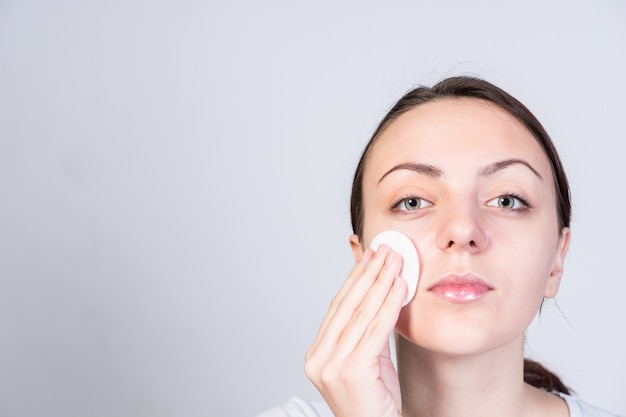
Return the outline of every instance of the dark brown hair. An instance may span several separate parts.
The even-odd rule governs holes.
[[[364,216],[362,183],[366,162],[374,144],[383,131],[397,118],[408,111],[420,105],[442,99],[465,98],[473,98],[486,101],[495,104],[513,116],[531,132],[544,151],[551,165],[557,194],[556,208],[559,222],[559,231],[565,227],[569,227],[571,218],[571,201],[568,180],[557,152],[549,136],[541,124],[528,108],[519,101],[498,87],[484,80],[472,77],[460,76],[446,79],[431,87],[421,86],[410,91],[395,104],[382,120],[364,149],[356,169],[352,187],[351,202],[351,219],[353,232],[361,238],[363,230]],[[525,358],[524,365],[524,380],[531,385],[550,391],[556,391],[569,394],[569,390],[558,377],[538,363]]]

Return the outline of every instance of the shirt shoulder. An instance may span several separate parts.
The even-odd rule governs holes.
[[[599,408],[591,405],[578,398],[573,397],[569,395],[563,394],[559,394],[566,402],[569,408],[570,412],[570,417],[621,417],[619,416]]]
[[[268,410],[256,417],[333,417],[332,412],[325,402],[321,401],[308,401],[295,397],[289,400],[285,405]],[[558,393],[567,403],[570,413],[570,417],[621,417],[617,415],[589,404],[578,398],[569,395]]]
[[[268,410],[257,416],[258,417],[334,417],[330,409],[324,401],[308,401],[295,397],[289,400],[285,405]]]

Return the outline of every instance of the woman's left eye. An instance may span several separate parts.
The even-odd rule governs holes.
[[[509,210],[518,210],[528,208],[528,203],[520,197],[513,195],[501,195],[494,199],[487,202],[487,206],[503,208]]]

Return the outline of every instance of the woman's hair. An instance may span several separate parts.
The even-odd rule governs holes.
[[[495,104],[513,116],[531,132],[544,151],[551,165],[557,194],[556,208],[559,222],[559,230],[570,226],[571,212],[571,204],[568,180],[556,150],[549,136],[537,118],[519,101],[498,87],[486,81],[473,77],[459,76],[446,79],[431,87],[421,86],[410,91],[395,104],[382,120],[364,149],[356,169],[352,187],[351,202],[351,219],[353,232],[361,238],[363,230],[364,217],[363,196],[363,178],[366,164],[373,145],[387,127],[400,116],[410,110],[420,105],[443,99],[466,98],[473,98],[486,101]],[[524,380],[531,385],[550,391],[556,391],[569,394],[569,390],[558,377],[538,363],[525,358],[524,365]]]

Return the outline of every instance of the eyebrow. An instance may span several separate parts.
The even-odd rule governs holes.
[[[426,164],[416,163],[403,163],[393,167],[388,171],[379,179],[378,184],[387,176],[391,173],[398,170],[407,170],[412,171],[434,178],[440,178],[443,174],[442,170],[434,166]]]
[[[478,171],[478,176],[483,177],[487,177],[507,168],[514,165],[521,165],[527,167],[535,176],[541,180],[543,180],[543,178],[539,172],[529,163],[521,159],[517,159],[513,158],[495,162],[484,167]],[[378,181],[379,183],[392,172],[400,170],[407,170],[415,172],[437,179],[443,177],[443,170],[432,165],[419,163],[402,163],[393,167],[384,174]]]
[[[521,159],[506,159],[506,160],[495,162],[479,170],[478,175],[482,177],[487,177],[492,175],[499,171],[500,171],[514,165],[521,165],[527,167],[535,176],[541,180],[543,180],[543,178],[537,170],[533,168],[531,164]]]

